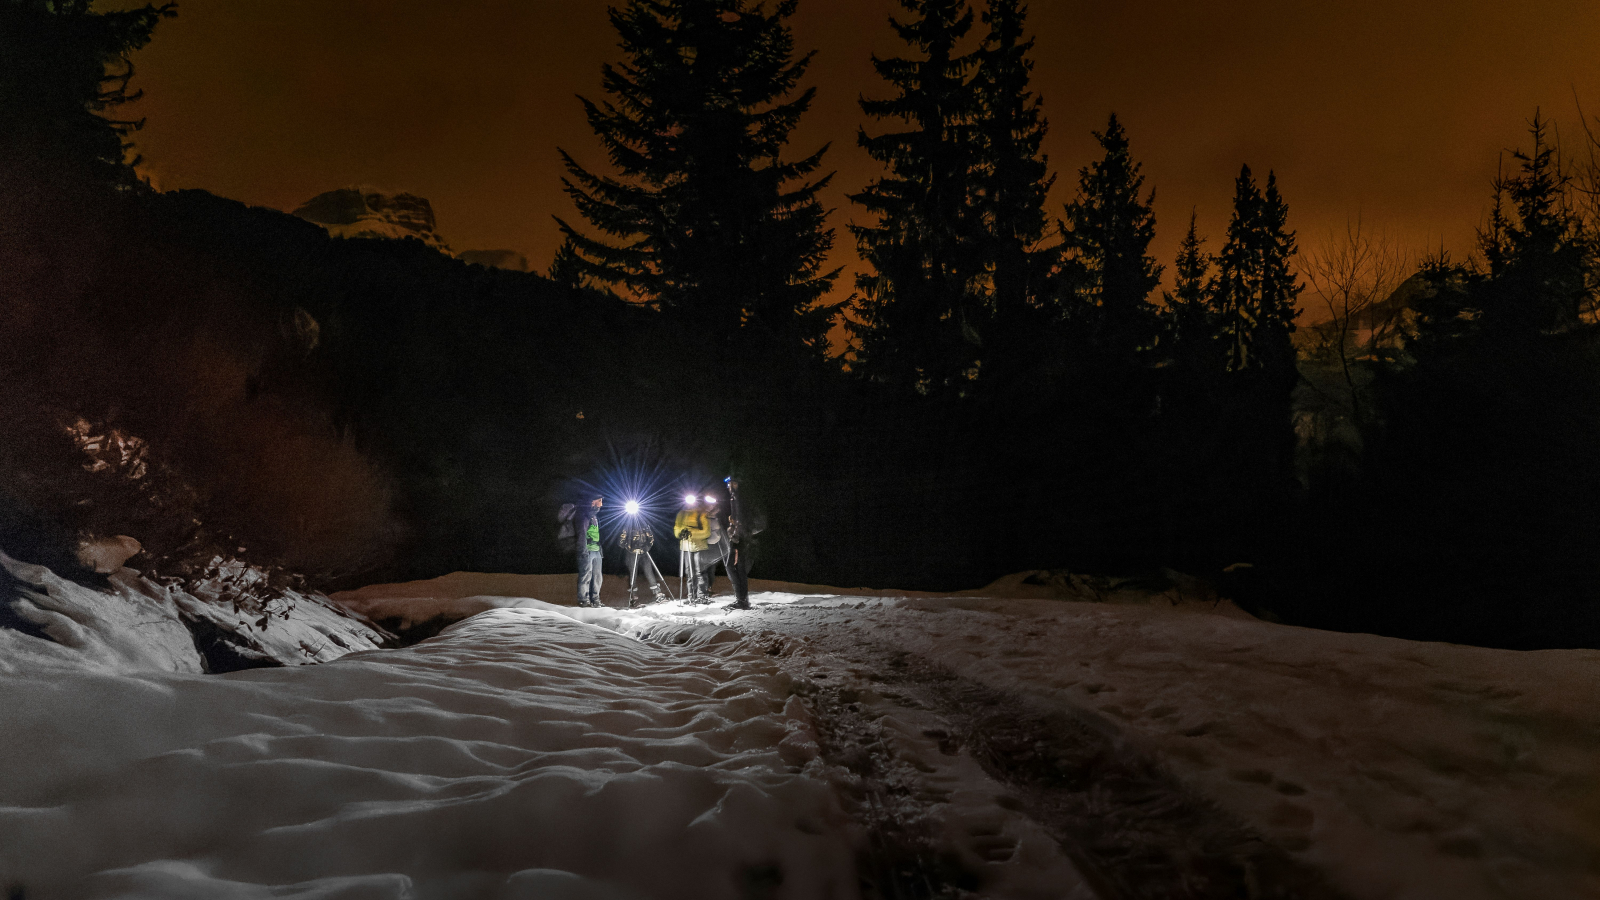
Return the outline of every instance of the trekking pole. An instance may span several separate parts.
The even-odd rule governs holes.
[[[670,595],[670,587],[664,576],[660,571],[658,566],[651,555],[646,554],[645,558],[647,562],[654,570],[657,577],[657,581],[665,588]],[[672,599],[677,600],[677,596],[673,596]]]

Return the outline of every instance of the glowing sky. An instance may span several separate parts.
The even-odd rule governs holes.
[[[1033,0],[1037,87],[1053,127],[1046,148],[1060,177],[1051,206],[1057,214],[1094,149],[1089,133],[1114,109],[1123,119],[1157,197],[1157,254],[1168,266],[1193,207],[1214,251],[1220,243],[1237,166],[1276,170],[1303,247],[1312,248],[1353,215],[1391,231],[1405,247],[1469,250],[1500,152],[1523,141],[1526,121],[1540,105],[1572,133],[1577,129],[1574,95],[1600,114],[1600,4],[1590,0],[1330,0],[1314,3],[1255,0],[1126,2]],[[558,145],[590,164],[602,162],[574,94],[597,97],[601,62],[619,58],[601,0],[181,0],[179,18],[163,23],[150,47],[136,55],[148,126],[137,138],[149,172],[163,188],[198,187],[250,203],[290,210],[319,192],[356,183],[415,192],[433,201],[442,235],[457,249],[512,248],[543,270],[559,242],[552,214],[574,215],[559,185]],[[816,105],[795,135],[796,156],[830,140],[837,265],[855,266],[854,246],[843,226],[859,212],[844,198],[880,171],[854,144],[859,94],[884,95],[868,54],[898,52],[885,18],[897,8],[893,0],[803,0],[793,22],[799,47],[819,50],[809,81],[820,89]]]

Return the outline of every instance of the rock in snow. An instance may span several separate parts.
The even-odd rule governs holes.
[[[84,566],[99,574],[111,574],[121,569],[128,560],[142,551],[142,546],[137,539],[124,535],[118,535],[114,537],[84,541],[78,549],[77,558]]]

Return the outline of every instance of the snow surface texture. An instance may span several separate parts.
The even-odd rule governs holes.
[[[650,609],[801,641],[800,660],[836,686],[842,677],[901,733],[916,736],[918,710],[895,702],[868,655],[838,648],[884,647],[1017,699],[1032,709],[1063,714],[1112,737],[1131,752],[1147,755],[1285,851],[1325,875],[1338,891],[1357,898],[1590,898],[1600,896],[1600,651],[1512,652],[1301,629],[1207,611],[1205,602],[1171,607],[971,598],[867,599],[753,594],[756,611]]]
[[[858,648],[887,648],[1012,698],[1025,708],[1078,721],[1128,752],[1151,760],[1298,861],[1325,875],[1337,891],[1358,898],[1586,898],[1600,896],[1600,651],[1514,652],[1317,631],[1259,621],[1184,586],[1162,595],[1079,578],[1040,587],[1015,576],[965,597],[814,588],[775,592],[772,583],[753,583],[754,612],[666,603],[635,611],[592,611],[611,627],[645,635],[651,621],[737,628],[757,639],[785,639],[794,664],[863,699],[867,717],[885,726],[896,754],[955,794],[994,794],[976,771],[956,771],[971,753],[929,751],[927,709],[886,696],[881,657]],[[459,573],[429,582],[371,588],[337,598],[360,610],[421,618],[531,601],[492,596],[538,581],[565,602],[573,576],[487,576]],[[1003,840],[1026,845],[1026,824],[980,802],[968,809],[932,810],[958,856],[982,853],[981,842],[960,839],[961,822],[991,815]],[[607,579],[604,597],[616,604],[626,591],[621,579]],[[1038,599],[1064,590],[1092,603]]]
[[[527,608],[486,612],[416,647],[352,655],[323,666],[248,671],[219,676],[13,670],[0,676],[5,727],[0,738],[0,887],[23,885],[29,900],[56,898],[535,898],[559,900],[614,898],[855,898],[854,833],[827,784],[800,773],[813,746],[799,705],[786,702],[789,680],[755,652],[705,652],[740,638],[736,632],[693,625],[673,628],[664,645],[642,642],[578,619],[607,612]]]
[[[1011,577],[974,596],[849,596],[837,589],[753,592],[753,612],[671,603],[634,610],[582,610],[500,593],[546,577],[459,575],[429,583],[376,587],[339,598],[415,622],[485,611],[412,648],[354,654],[326,665],[209,676],[9,667],[0,683],[0,890],[22,883],[30,899],[58,897],[624,897],[856,897],[858,876],[882,896],[1059,898],[1179,895],[1158,885],[1196,874],[1194,849],[1237,850],[1250,891],[1216,895],[1468,900],[1600,897],[1600,652],[1507,652],[1321,632],[1260,622],[1183,587],[1162,593],[1104,582]],[[1073,761],[1052,740],[1085,752],[1083,770],[1114,776],[1078,786],[1054,767]],[[571,576],[548,576],[549,597],[570,604]],[[1171,872],[1152,864],[1128,847],[1172,857]],[[1074,592],[1093,603],[1040,598]]]
[[[133,569],[121,568],[109,575],[109,591],[95,590],[59,577],[45,567],[19,562],[0,552],[0,567],[18,582],[17,598],[9,601],[0,594],[1,614],[23,629],[0,627],[0,673],[22,672],[43,664],[87,666],[118,672],[152,671],[194,673],[205,671],[207,665],[197,645],[227,641],[230,654],[254,657],[245,663],[295,665],[330,661],[352,651],[376,649],[386,637],[359,616],[319,595],[289,591],[269,605],[270,616],[239,614],[228,600],[228,591],[238,586],[214,581],[200,584],[189,593],[152,582]]]

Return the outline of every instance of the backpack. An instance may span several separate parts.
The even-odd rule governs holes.
[[[564,550],[575,551],[577,546],[576,516],[577,508],[576,504],[566,503],[561,506],[558,512],[557,519],[558,524],[557,537],[558,542]]]

